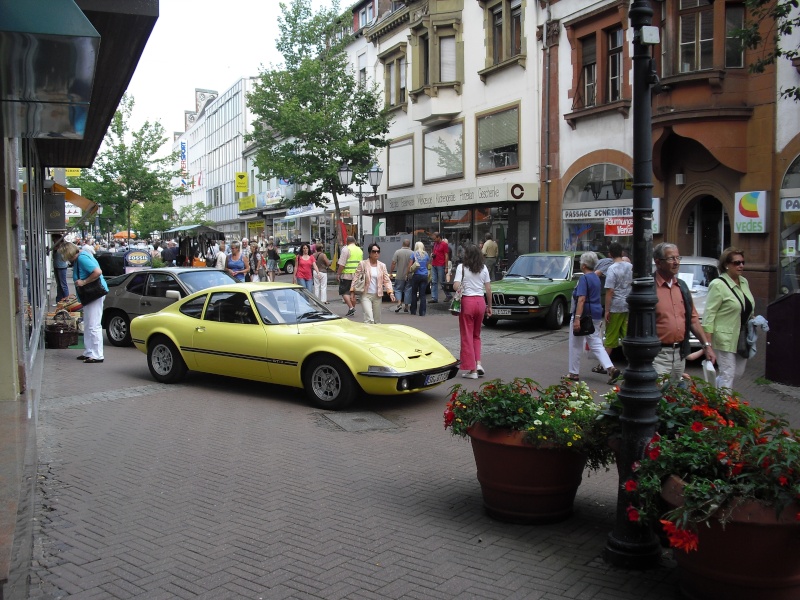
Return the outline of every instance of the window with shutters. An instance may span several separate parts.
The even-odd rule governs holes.
[[[476,118],[477,144],[477,173],[479,174],[519,168],[519,106],[515,105],[480,114]]]
[[[523,26],[523,12],[529,0],[477,0],[483,5],[487,53],[486,60],[486,68],[478,73],[483,79],[492,72],[510,65],[516,64],[525,65]]]
[[[410,28],[410,42],[412,57],[408,74],[411,78],[409,96],[413,102],[419,94],[435,97],[440,87],[450,87],[460,93],[464,75],[463,41],[461,35],[461,25],[458,19],[444,18],[440,15],[430,15],[421,19]]]
[[[583,105],[585,107],[595,106],[596,77],[597,71],[596,48],[596,36],[593,35],[581,40],[582,73],[581,75],[583,83],[582,87]]]

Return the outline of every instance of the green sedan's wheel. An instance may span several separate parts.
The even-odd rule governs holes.
[[[163,336],[159,336],[151,341],[148,348],[148,367],[153,377],[160,383],[175,383],[181,380],[186,374],[188,369],[182,357],[175,346],[170,340]]]
[[[552,330],[556,330],[560,329],[564,322],[566,317],[566,306],[564,300],[561,298],[557,298],[551,306],[546,318],[546,327]]]
[[[289,261],[284,265],[284,269],[287,274],[293,274],[294,272],[294,263],[293,261]]]
[[[130,346],[132,343],[129,327],[130,327],[130,321],[127,315],[123,312],[116,311],[109,317],[106,328],[106,336],[110,344],[117,347]]]
[[[341,360],[332,356],[321,356],[312,359],[303,371],[303,382],[306,393],[312,404],[316,407],[331,410],[336,410],[346,407],[354,400],[357,386],[349,369]]]

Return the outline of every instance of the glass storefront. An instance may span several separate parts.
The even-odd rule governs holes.
[[[779,269],[778,294],[783,295],[800,290],[800,158],[798,156],[789,168],[781,186],[780,208]]]

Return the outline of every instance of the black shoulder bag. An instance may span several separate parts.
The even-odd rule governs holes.
[[[586,301],[584,305],[584,311],[580,318],[580,328],[577,332],[573,330],[573,336],[585,336],[593,334],[595,330],[591,313],[589,298],[590,298],[591,292],[589,280],[587,278],[587,290]],[[576,303],[576,310],[577,308],[577,301]]]

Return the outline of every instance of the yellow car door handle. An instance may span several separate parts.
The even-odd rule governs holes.
[[[200,327],[196,327],[195,330],[197,332],[203,332],[205,331],[205,327],[199,326]]]

